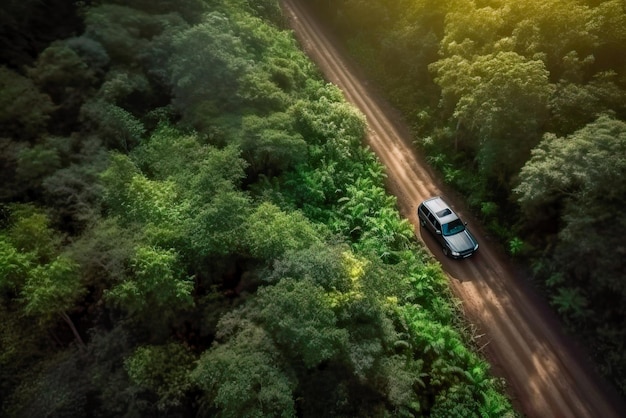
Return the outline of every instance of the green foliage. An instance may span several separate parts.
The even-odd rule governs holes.
[[[252,208],[250,201],[243,193],[233,191],[231,192],[226,191],[218,194],[208,204],[196,211],[195,217],[188,222],[189,234],[188,238],[195,253],[201,256],[225,255],[245,248],[246,243],[247,225]]]
[[[190,374],[194,357],[185,347],[177,343],[170,343],[162,346],[143,346],[136,349],[131,357],[127,358],[124,363],[131,380],[138,386],[153,391],[158,397],[157,407],[166,411],[168,407],[177,406],[191,388]]]
[[[481,168],[489,177],[508,176],[522,166],[526,156],[535,143],[531,136],[538,137],[538,130],[547,115],[547,101],[553,89],[548,80],[548,74],[542,62],[537,60],[531,61],[513,52],[497,52],[499,53],[475,57],[469,60],[456,55],[439,61],[431,67],[437,74],[435,81],[442,87],[442,101],[454,103],[454,118],[476,135],[478,140],[477,155]]]
[[[349,277],[346,273],[344,255],[349,249],[346,245],[331,246],[321,242],[313,243],[308,247],[298,250],[289,250],[280,258],[274,262],[273,268],[264,279],[271,283],[277,282],[284,277],[288,277],[300,279],[305,278],[309,279],[314,284],[323,288],[327,291],[335,289],[343,292],[348,290],[351,285]]]
[[[172,42],[173,53],[170,59],[171,82],[174,96],[172,102],[183,116],[185,122],[196,129],[202,131],[206,129],[206,120],[208,116],[216,116],[221,111],[232,111],[238,103],[237,90],[241,78],[249,69],[246,51],[242,42],[233,32],[233,27],[228,17],[220,13],[214,12],[204,17],[203,22],[175,35]],[[207,72],[208,67],[212,70]]]
[[[110,166],[101,175],[101,180],[104,187],[104,203],[112,216],[118,216],[123,226],[144,226],[146,235],[155,243],[167,244],[178,240],[183,232],[184,215],[188,204],[187,200],[181,200],[177,184],[171,180],[161,181],[155,181],[147,179],[127,156],[120,154],[112,154]]]
[[[11,208],[11,223],[8,232],[8,237],[15,248],[22,253],[32,253],[38,261],[45,262],[49,261],[56,256],[60,243],[60,238],[50,227],[49,218],[40,210],[30,205],[16,205]]]
[[[550,101],[550,108],[553,115],[553,123],[556,133],[563,135],[569,134],[594,121],[598,115],[605,113],[616,112],[621,115],[625,115],[626,91],[620,88],[616,79],[617,74],[612,71],[596,74],[591,81],[585,84],[570,83],[563,81],[557,84],[557,89]]]
[[[348,0],[340,2],[308,1],[337,31],[341,42],[351,51],[368,78],[375,81],[389,100],[403,111],[429,156],[446,180],[466,196],[472,207],[483,215],[486,224],[502,243],[525,257],[545,259],[551,270],[539,281],[561,276],[562,282],[548,286],[548,299],[559,296],[559,289],[579,288],[588,302],[584,316],[575,318],[576,332],[596,347],[598,324],[612,323],[618,329],[623,321],[623,286],[615,280],[623,276],[622,245],[613,239],[623,230],[622,207],[623,149],[605,138],[620,135],[606,125],[600,130],[597,120],[613,119],[615,125],[626,119],[623,46],[626,34],[626,10],[622,1],[509,1],[416,1]],[[313,170],[298,189],[312,202],[325,202],[331,194],[321,186],[329,188],[336,185]],[[606,365],[605,359],[611,356],[617,365],[622,352],[613,356],[601,347],[600,363]],[[306,210],[318,219],[326,219],[315,210]],[[605,366],[612,376],[617,376],[616,367]],[[332,173],[339,166],[324,162]],[[623,387],[623,378],[614,379]],[[608,351],[616,346],[606,343]]]
[[[28,70],[28,75],[42,91],[50,95],[56,104],[60,104],[68,99],[77,100],[76,96],[87,95],[90,87],[94,84],[96,80],[94,72],[81,58],[75,51],[66,44],[61,42],[57,42],[52,44],[39,55],[34,66]]]
[[[99,136],[105,145],[109,148],[127,152],[139,143],[145,132],[143,124],[127,111],[113,104],[100,100],[87,102],[81,109],[81,122],[87,126],[93,133]]]
[[[524,241],[522,240],[518,237],[513,237],[509,242],[509,252],[514,256],[519,254],[523,251],[524,245]]]
[[[553,297],[551,303],[556,306],[558,312],[572,318],[583,317],[588,313],[585,308],[588,304],[587,299],[581,294],[581,290],[577,288],[560,287],[558,291],[558,294]]]
[[[364,116],[358,112],[355,108],[348,105],[340,99],[340,93],[335,86],[326,85],[318,92],[319,98],[314,101],[301,101],[295,104],[291,110],[295,118],[298,131],[306,138],[308,143],[316,144],[332,140],[347,144],[351,144],[363,137],[366,124]]]
[[[0,136],[18,139],[31,139],[44,132],[51,115],[56,108],[49,96],[39,91],[33,81],[5,67],[0,67]]]
[[[287,251],[305,248],[315,243],[320,239],[312,224],[299,212],[285,213],[271,203],[263,203],[256,208],[247,221],[246,230],[246,242],[249,250],[252,255],[266,261],[271,261],[277,258]]]
[[[23,253],[17,250],[11,243],[3,233],[0,237],[0,291],[2,291],[3,301],[6,304],[4,294],[17,294],[18,289],[23,285],[24,277],[26,277],[34,260],[32,253]]]
[[[56,319],[57,315],[70,310],[74,307],[78,298],[85,294],[85,290],[77,272],[77,266],[71,259],[60,256],[48,264],[36,266],[30,271],[22,290],[22,297],[25,302],[24,312],[37,318],[41,321],[46,322]]]
[[[19,183],[31,189],[38,189],[41,185],[43,179],[56,171],[61,165],[61,160],[58,149],[50,147],[46,144],[39,144],[29,148],[24,148],[17,153],[17,166],[15,172],[16,178]]]
[[[19,384],[23,371],[33,365],[45,353],[42,334],[42,330],[38,322],[30,320],[25,321],[24,316],[19,312],[14,312],[11,306],[6,306],[6,299],[4,295],[4,289],[0,289],[1,294],[0,299],[0,319],[4,325],[0,328],[0,399],[4,399],[0,411],[4,411],[8,403],[8,396]]]
[[[107,66],[110,62],[110,59],[103,46],[98,42],[84,35],[64,40],[64,44],[78,55],[83,63],[84,63],[95,76],[99,76],[105,72]]]
[[[622,300],[626,294],[626,290],[621,279],[624,268],[624,258],[619,256],[623,248],[621,238],[626,230],[626,221],[621,210],[625,190],[617,179],[623,177],[626,173],[624,156],[626,152],[626,124],[607,116],[603,116],[565,138],[547,134],[521,172],[519,185],[516,189],[521,206],[529,220],[537,222],[560,222],[562,225],[558,233],[553,251],[552,263],[563,279],[557,285],[551,298],[557,307],[564,315],[578,323],[584,318],[592,329],[596,329],[594,322],[605,324],[605,317],[623,318],[626,314],[619,303],[607,303],[607,300]],[[589,317],[590,310],[597,312],[598,317]],[[558,206],[559,212],[546,210]]]
[[[166,319],[177,310],[191,307],[194,303],[191,294],[194,286],[191,278],[186,277],[178,263],[176,254],[172,251],[167,251],[155,248],[143,247],[138,247],[130,261],[132,270],[131,279],[124,280],[108,292],[108,299],[124,308],[129,314],[141,317],[150,316],[155,309]]]
[[[494,417],[511,409],[485,365],[466,350],[461,334],[447,324],[459,323],[444,275],[417,245],[410,224],[398,214],[395,200],[384,193],[385,170],[362,142],[366,128],[365,117],[346,103],[339,89],[323,81],[290,32],[282,29],[279,2],[238,0],[182,1],[112,0],[84,8],[85,34],[45,46],[26,74],[37,83],[3,68],[7,120],[0,118],[6,136],[32,143],[3,142],[3,200],[35,201],[47,209],[10,205],[3,210],[0,237],[0,342],[0,396],[8,416],[414,416],[434,414],[450,398]],[[415,22],[413,29],[399,29],[377,48],[386,54],[381,67],[396,77],[405,62],[431,89],[427,67],[436,54],[446,3],[401,1],[386,5],[357,0],[344,2],[356,13],[383,12],[370,22],[382,30],[381,16]],[[73,349],[70,335],[51,320],[58,317],[69,324],[79,347]],[[422,96],[419,91],[394,79],[396,92]],[[35,105],[15,107],[24,95]],[[34,85],[52,95],[58,109]],[[80,108],[80,125],[69,112]],[[401,49],[410,48],[413,57],[402,56]]]
[[[81,142],[79,151],[68,158],[70,164],[47,176],[42,182],[43,196],[46,203],[56,209],[51,216],[56,223],[60,223],[59,219],[68,226],[67,230],[80,231],[96,219],[100,211],[102,188],[98,180],[100,174],[106,167],[108,160],[105,150],[98,139],[90,138]]]
[[[306,280],[295,281],[285,278],[274,286],[259,289],[257,301],[260,307],[258,317],[275,343],[278,349],[296,365],[301,361],[306,368],[312,368],[334,356],[346,343],[347,331],[336,327],[337,319],[333,311],[331,302],[326,296],[323,289]]]
[[[109,287],[114,283],[125,279],[128,275],[127,266],[129,265],[135,243],[134,231],[121,227],[113,217],[101,220],[85,231],[68,249],[71,256],[79,265],[81,274],[91,287],[98,288],[98,295],[104,289]]]
[[[623,158],[626,126],[623,122],[604,116],[566,138],[559,138],[553,135],[546,135],[543,141],[533,152],[532,158],[521,171],[520,184],[516,189],[523,208],[530,212],[535,208],[550,204],[567,197],[578,200],[585,199],[584,204],[578,207],[591,206],[591,210],[601,202],[618,201],[622,195],[622,191],[610,180],[625,170]]]
[[[107,73],[107,78],[99,88],[98,95],[104,102],[113,104],[126,103],[131,96],[141,93],[145,94],[150,92],[150,83],[147,77],[141,73],[130,73],[120,70],[112,70]]]
[[[4,261],[0,265],[0,302],[7,311],[8,333],[2,336],[7,339],[11,350],[14,335],[20,335],[13,332],[20,322],[33,320],[41,330],[49,329],[58,323],[61,318],[68,324],[78,343],[83,344],[81,337],[67,313],[75,309],[78,302],[86,292],[85,285],[78,274],[78,265],[68,256],[60,251],[60,236],[49,225],[48,218],[36,208],[27,205],[15,206],[11,207],[8,230],[0,233],[0,251]],[[10,317],[17,314],[19,320]]]
[[[279,173],[295,166],[305,160],[307,152],[307,144],[301,135],[293,131],[291,126],[292,121],[289,114],[284,113],[276,113],[263,118],[253,115],[244,117],[242,121],[243,132],[240,146],[243,156],[250,165],[251,173]]]
[[[159,412],[153,399],[146,399],[141,397],[145,389],[134,385],[130,379],[125,367],[125,360],[131,357],[136,347],[133,342],[137,340],[136,330],[129,328],[124,324],[117,323],[111,330],[92,329],[86,351],[88,358],[87,364],[80,369],[83,376],[88,377],[93,389],[92,394],[97,394],[99,403],[90,405],[90,411],[95,416],[126,416],[157,415]]]
[[[186,24],[180,16],[172,13],[166,14],[151,14],[133,7],[127,2],[122,5],[111,4],[108,2],[88,9],[85,18],[85,24],[86,28],[85,35],[101,44],[112,61],[121,66],[131,66],[150,49],[151,39],[161,34],[169,28],[185,28]]]
[[[282,361],[271,339],[263,329],[249,322],[240,322],[241,331],[235,335],[226,343],[216,345],[202,355],[196,368],[191,375],[194,382],[206,392],[203,399],[202,416],[238,417],[245,416],[275,416],[288,417],[295,416],[295,405],[291,394],[296,385],[292,376],[281,369]]]
[[[178,14],[184,18],[188,23],[197,23],[201,20],[201,16],[207,9],[207,2],[200,0],[182,0],[174,4],[167,0],[112,0],[108,3],[119,4],[130,7],[133,9],[140,10],[150,15],[167,15]]]

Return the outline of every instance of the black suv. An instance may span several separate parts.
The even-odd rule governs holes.
[[[442,246],[445,255],[455,258],[465,258],[470,256],[477,250],[479,246],[476,240],[457,215],[441,197],[434,197],[421,203],[418,207],[417,213],[421,226],[429,230]]]

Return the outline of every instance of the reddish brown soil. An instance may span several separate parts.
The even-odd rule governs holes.
[[[442,184],[411,145],[408,129],[393,109],[373,91],[355,66],[347,59],[326,29],[296,0],[283,0],[284,10],[303,48],[317,64],[327,79],[341,88],[346,98],[366,115],[369,127],[368,142],[387,169],[389,191],[397,197],[400,212],[415,225],[416,234],[426,245],[441,264],[448,275],[451,288],[460,301],[468,319],[477,326],[483,353],[490,363],[494,374],[506,380],[508,393],[517,409],[528,417],[577,417],[608,418],[626,415],[622,400],[594,372],[572,340],[563,333],[555,316],[546,303],[536,295],[497,243],[490,240],[489,236],[481,226],[464,208],[463,202]],[[415,212],[418,202],[435,195],[443,195],[469,224],[480,243],[480,249],[476,255],[466,260],[456,261],[445,258],[436,242],[427,232],[420,229]]]

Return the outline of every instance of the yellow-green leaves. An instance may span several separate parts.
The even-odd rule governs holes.
[[[27,314],[32,315],[45,322],[54,319],[57,315],[70,310],[74,307],[78,298],[86,293],[78,273],[77,264],[65,257],[60,256],[48,264],[35,266],[29,273],[22,291],[22,297],[25,302],[24,310]]]
[[[0,293],[0,303],[12,304],[11,298],[4,300],[4,294],[13,295],[19,303],[19,307],[26,314],[36,319],[40,324],[48,325],[74,309],[78,301],[86,292],[85,286],[79,275],[78,266],[69,256],[60,252],[60,238],[54,230],[49,227],[49,221],[46,215],[31,206],[13,206],[10,219],[11,225],[8,231],[0,234]]]
[[[272,260],[280,256],[286,251],[306,248],[317,242],[319,238],[312,224],[299,212],[284,212],[271,203],[261,203],[247,221],[247,244],[252,255],[265,260]]]
[[[191,278],[186,276],[178,262],[177,255],[173,252],[151,247],[139,246],[131,260],[131,273],[130,277],[111,289],[108,294],[108,298],[119,305],[132,315],[137,315],[143,317],[152,315],[157,312],[164,317],[179,309],[191,306],[193,302],[191,295],[193,288],[193,282]]]

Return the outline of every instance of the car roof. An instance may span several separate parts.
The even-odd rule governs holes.
[[[422,203],[439,219],[441,223],[448,223],[459,218],[455,213],[445,201],[439,196],[427,200]]]

